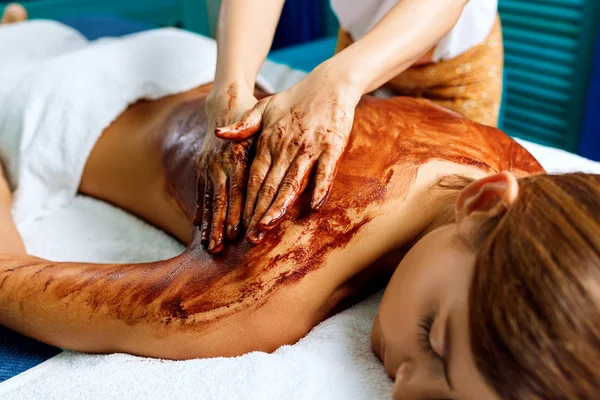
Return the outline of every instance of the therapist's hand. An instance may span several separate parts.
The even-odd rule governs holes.
[[[250,170],[244,214],[244,221],[248,229],[247,238],[250,242],[257,243],[263,239],[265,232],[277,225],[290,207],[305,190],[313,169],[316,168],[315,186],[310,207],[317,211],[327,200],[332,187],[340,159],[347,145],[354,118],[354,110],[363,92],[347,84],[338,82],[326,65],[322,64],[297,85],[283,92],[263,99],[236,124],[215,130],[215,135],[223,139],[242,140],[249,138],[262,128],[262,132],[258,140],[255,157]]]
[[[207,248],[209,253],[216,254],[222,251],[225,245],[225,238],[230,240],[236,237],[239,231],[249,167],[248,155],[253,139],[249,137],[236,143],[218,138],[214,135],[215,127],[226,126],[236,122],[257,103],[252,88],[247,88],[237,83],[232,83],[225,85],[215,84],[206,100],[206,111],[208,119],[208,128],[204,142],[197,161],[198,183],[198,203],[194,224],[200,226],[201,242]]]

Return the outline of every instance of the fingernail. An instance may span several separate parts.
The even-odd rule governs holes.
[[[262,231],[266,231],[270,230],[276,226],[280,219],[280,216],[266,220],[260,220],[262,221],[258,224],[258,228]]]
[[[210,244],[208,248],[210,249],[208,250],[213,250],[216,245],[216,240],[214,239],[213,238],[210,242]]]
[[[264,226],[268,227],[271,222],[272,224],[272,220],[274,220],[270,217],[263,217],[260,221],[258,225],[260,226]]]
[[[252,229],[248,232],[247,237],[247,241],[253,244],[257,244],[261,242],[264,237],[264,232],[259,231],[255,229]]]
[[[327,197],[321,197],[317,200],[313,200],[311,203],[311,207],[312,209],[317,211],[326,203],[327,199]]]
[[[224,247],[225,247],[223,243],[218,244],[220,245],[208,249],[208,253],[212,255],[217,255],[221,253],[224,249]]]
[[[239,232],[240,228],[240,224],[238,221],[238,224],[234,226],[235,225],[230,224],[228,227],[228,231],[227,238],[229,240],[234,240],[237,236]]]
[[[280,209],[277,213],[271,216],[264,216],[259,225],[260,228],[264,227],[265,229],[269,229],[273,227],[274,225],[278,224],[281,219],[285,216],[288,210],[288,205],[286,205]]]

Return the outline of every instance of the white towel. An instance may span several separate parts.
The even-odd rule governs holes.
[[[33,369],[0,384],[0,399],[251,399],[389,399],[393,383],[387,378],[382,365],[370,351],[369,331],[379,303],[381,293],[322,323],[295,345],[282,347],[272,354],[254,353],[235,358],[221,358],[175,362],[141,358],[125,355],[93,355],[65,352]],[[179,254],[184,247],[166,234],[117,208],[96,200],[80,196],[73,199],[65,196],[66,205],[38,218],[35,224],[20,227],[29,251],[35,255],[56,260],[106,262],[137,262],[163,259]],[[565,172],[577,170],[600,173],[600,165],[565,152],[525,143],[550,172]],[[301,73],[289,74],[290,70],[270,64],[263,70],[262,84],[275,88],[289,86],[302,77]],[[85,103],[74,105],[63,100],[63,105],[78,110],[85,109]],[[93,96],[86,96],[89,105],[100,105]],[[94,90],[102,90],[102,82],[93,83]],[[123,94],[120,106],[126,106],[125,98],[134,99]],[[112,41],[101,46],[120,47]],[[144,43],[143,35],[132,38]],[[56,68],[55,74],[62,77],[63,71]],[[68,90],[68,84],[60,84],[60,88]],[[117,116],[105,115],[105,121]],[[182,34],[184,43],[190,35]],[[168,30],[166,35],[179,35]],[[0,122],[1,114],[7,109],[0,107]],[[67,117],[78,120],[77,115]],[[3,37],[0,29],[0,45]],[[153,44],[148,43],[147,52]]]
[[[0,113],[0,146],[8,152],[7,172],[10,181],[17,189],[13,212],[19,226],[24,227],[35,219],[66,205],[75,197],[85,162],[102,131],[132,103],[142,98],[155,99],[194,88],[213,79],[216,56],[216,46],[212,40],[174,29],[165,29],[131,36],[126,40],[105,40],[87,45],[78,34],[59,24],[42,21],[1,28],[14,36],[14,50],[8,49],[4,56],[24,63],[10,62],[0,70],[0,109],[13,111]],[[27,33],[32,25],[37,31],[38,40],[54,43],[69,37],[67,49],[56,46],[57,54],[49,54],[46,47],[42,58],[39,46],[30,47]],[[22,60],[19,54],[36,52],[35,56]],[[25,39],[19,40],[19,34],[25,34]],[[11,45],[2,38],[3,46]]]

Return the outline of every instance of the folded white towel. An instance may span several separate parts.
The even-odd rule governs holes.
[[[0,36],[7,34],[14,40],[12,49],[6,49],[5,57],[16,60],[0,68],[0,127],[0,143],[10,182],[17,188],[14,215],[19,227],[25,227],[35,219],[66,205],[75,197],[85,162],[101,132],[131,104],[140,99],[155,99],[194,88],[213,80],[216,57],[216,46],[213,40],[175,29],[164,29],[130,36],[127,40],[112,39],[86,44],[79,34],[59,24],[42,21],[5,27],[0,30]],[[56,53],[49,55],[49,48],[38,44],[30,46],[32,35],[28,33],[32,26],[36,31],[36,39],[51,44]],[[65,48],[58,45],[61,41],[65,41]],[[4,46],[9,46],[3,38]]]

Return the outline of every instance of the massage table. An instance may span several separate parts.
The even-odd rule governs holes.
[[[303,399],[315,395],[325,395],[329,398],[344,398],[338,386],[345,383],[358,398],[371,398],[375,394],[383,397],[390,392],[391,383],[371,353],[368,337],[370,325],[381,293],[324,322],[296,345],[284,347],[272,355],[253,353],[240,359],[223,360],[221,365],[247,375],[255,397],[250,396],[246,393],[237,393],[237,397],[216,382],[188,385],[173,397],[187,398],[193,388],[205,390],[205,398],[275,398],[295,387],[301,388],[305,379],[311,381],[311,387],[295,392]],[[108,389],[118,384],[124,385],[132,397],[159,398],[161,393],[160,387],[187,383],[172,381],[173,375],[161,382],[163,364],[168,364],[171,370],[181,370],[183,375],[193,374],[194,368],[205,369],[211,360],[198,360],[180,363],[139,358],[125,355],[88,355],[65,352],[24,337],[0,326],[0,383],[0,398],[16,398],[20,396],[35,398],[39,396],[62,398],[69,392],[73,398],[94,398],[119,397],[124,391]],[[80,195],[68,209],[39,222],[36,233],[55,239],[40,244],[38,250],[42,252],[50,247],[65,248],[69,258],[75,259],[87,251],[86,243],[113,243],[103,249],[106,253],[98,256],[123,261],[140,261],[139,253],[150,259],[162,259],[177,255],[183,247],[167,235],[123,211],[102,202]],[[152,25],[130,22],[121,18],[92,17],[63,19],[62,21],[78,29],[89,39],[122,35],[152,29]],[[330,38],[319,42],[290,49],[281,50],[270,55],[271,60],[289,64],[298,69],[309,71],[332,52],[335,41]],[[600,165],[569,153],[529,143],[524,143],[550,172],[582,171],[600,173]],[[123,255],[124,249],[115,244],[115,234],[121,242],[136,243],[140,246],[135,254]],[[116,371],[121,371],[105,381],[90,378],[95,374]],[[79,388],[75,391],[66,392],[58,389],[68,385],[69,378]],[[96,230],[80,235],[85,226],[94,226]],[[271,363],[287,373],[281,374],[271,369]],[[326,371],[333,375],[319,376],[319,371]],[[248,372],[262,367],[264,372]],[[59,379],[54,379],[59,372],[65,374]],[[279,379],[285,383],[275,383]]]

